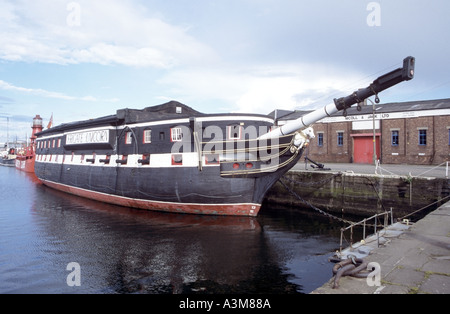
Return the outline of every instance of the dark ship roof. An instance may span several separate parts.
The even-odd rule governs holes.
[[[141,110],[137,109],[124,109],[118,110],[116,115],[118,120],[122,120],[126,123],[133,123],[162,120],[174,118],[185,118],[202,116],[206,115],[193,109],[188,106],[176,101],[171,101],[164,104],[145,108]]]
[[[126,108],[117,110],[116,114],[93,119],[62,124],[36,134],[38,136],[43,136],[83,128],[110,125],[117,126],[117,125],[134,123],[154,121],[176,118],[183,118],[204,116],[205,114],[199,112],[193,109],[188,106],[176,101],[171,101],[160,105],[149,107],[140,110],[138,109],[130,109]]]

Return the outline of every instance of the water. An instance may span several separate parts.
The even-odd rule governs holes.
[[[150,293],[154,294],[177,293],[268,293],[275,294],[298,293],[308,293],[330,280],[332,265],[328,259],[339,246],[339,225],[311,211],[285,210],[264,206],[257,218],[198,216],[150,212],[105,204],[76,197],[50,189],[42,185],[31,175],[10,168],[0,167],[0,293]],[[80,286],[69,286],[67,278],[73,278],[73,269],[66,266],[74,261],[80,266]]]

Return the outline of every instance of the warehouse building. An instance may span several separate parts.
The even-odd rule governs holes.
[[[367,106],[355,107],[347,110],[346,117],[340,112],[313,125],[316,137],[310,144],[307,153],[308,157],[315,161],[320,162],[364,163],[369,164],[374,162],[374,137],[375,139],[376,159],[385,164],[401,164],[438,165],[450,160],[450,99],[432,100],[382,104],[373,104],[369,101]],[[297,118],[309,112],[301,111],[290,112],[277,110],[271,114],[276,117],[278,126]]]

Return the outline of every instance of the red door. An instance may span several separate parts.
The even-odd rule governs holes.
[[[353,136],[354,150],[354,163],[373,164],[373,136]],[[376,143],[377,159],[380,159],[380,147],[379,136],[376,136]]]

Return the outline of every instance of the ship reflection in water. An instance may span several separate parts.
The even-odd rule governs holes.
[[[76,197],[50,189],[36,182],[32,175],[7,168],[0,169],[0,192],[3,198],[0,208],[0,293],[217,293],[308,293],[326,282],[331,277],[331,266],[327,259],[339,245],[339,226],[314,213],[295,210],[278,210],[265,205],[257,218],[243,217],[225,217],[186,215],[151,212],[109,205]],[[80,264],[80,286],[68,287],[67,278],[71,272],[66,269],[68,264],[73,262]]]

